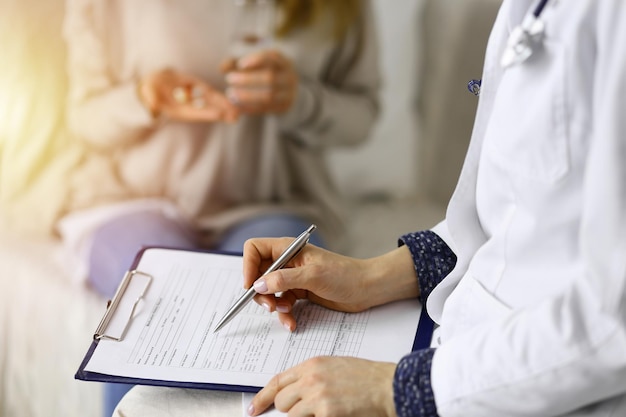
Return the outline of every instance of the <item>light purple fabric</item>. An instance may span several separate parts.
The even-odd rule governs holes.
[[[106,223],[96,230],[93,236],[93,243],[89,258],[89,271],[88,282],[98,293],[106,297],[112,297],[125,273],[132,264],[137,252],[144,246],[152,245],[169,246],[191,249],[197,247],[191,234],[185,230],[175,221],[158,212],[143,212],[131,214],[116,218]]]
[[[216,249],[231,252],[242,252],[245,241],[250,238],[255,237],[296,237],[309,227],[311,223],[299,217],[291,215],[274,214],[255,218],[242,223],[234,227],[228,231]],[[310,243],[317,246],[326,247],[319,234],[313,233],[310,238]]]

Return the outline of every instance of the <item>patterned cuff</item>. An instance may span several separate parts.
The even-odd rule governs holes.
[[[433,357],[436,349],[430,348],[414,352],[404,357],[399,363],[396,369],[393,385],[395,406],[398,417],[439,417],[437,411],[434,396],[431,385],[431,369]]]
[[[399,246],[406,245],[409,249],[411,253],[420,289],[420,301],[424,303],[434,288],[446,277],[456,264],[457,257],[445,242],[435,233],[429,230],[406,234],[400,237],[398,242]]]

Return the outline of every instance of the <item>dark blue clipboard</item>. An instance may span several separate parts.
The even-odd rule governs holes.
[[[214,390],[255,393],[263,387],[240,385],[176,381],[139,378],[111,375],[88,371],[85,368],[98,345],[99,340],[94,338],[75,375],[75,379],[86,381],[140,385],[161,386],[183,388]],[[433,322],[426,312],[425,307],[422,307],[416,335],[413,344],[412,351],[428,348],[431,344],[431,340],[434,326]],[[132,270],[137,267],[144,252],[148,249],[154,248],[171,249],[178,250],[178,248],[157,246],[149,246],[141,249],[136,256],[134,261],[129,269]],[[226,255],[241,256],[241,253],[232,253],[220,251],[202,250],[195,251]]]

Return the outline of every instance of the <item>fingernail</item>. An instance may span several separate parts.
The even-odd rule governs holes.
[[[271,309],[269,304],[267,303],[262,303],[262,306],[269,312],[271,312]],[[278,311],[278,306],[277,309]]]
[[[291,327],[288,323],[284,323],[283,326],[285,329],[291,332]]]
[[[256,292],[261,293],[265,293],[269,290],[268,289],[267,285],[264,279],[258,279],[253,285],[254,288]]]
[[[289,311],[289,307],[284,305],[277,305],[275,310],[281,313],[288,313]]]
[[[255,408],[254,410],[254,405],[252,403],[248,406],[247,411],[248,415],[252,416],[253,414],[254,416]]]

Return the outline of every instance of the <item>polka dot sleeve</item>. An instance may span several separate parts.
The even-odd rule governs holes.
[[[402,359],[397,366],[393,385],[395,406],[398,417],[438,417],[435,400],[431,385],[431,367],[435,349],[431,348],[413,352]],[[426,301],[432,291],[448,274],[454,268],[457,259],[454,253],[438,235],[428,230],[404,235],[399,240],[399,245],[406,245],[411,253],[420,289],[422,304]]]
[[[405,356],[399,363],[396,369],[393,385],[395,409],[398,417],[439,417],[437,411],[431,384],[430,372],[435,349],[431,348],[417,351]]]
[[[406,245],[409,249],[411,253],[420,288],[420,301],[424,303],[436,285],[440,283],[454,267],[457,259],[456,256],[444,241],[436,234],[429,230],[402,235],[399,239],[399,246]]]

